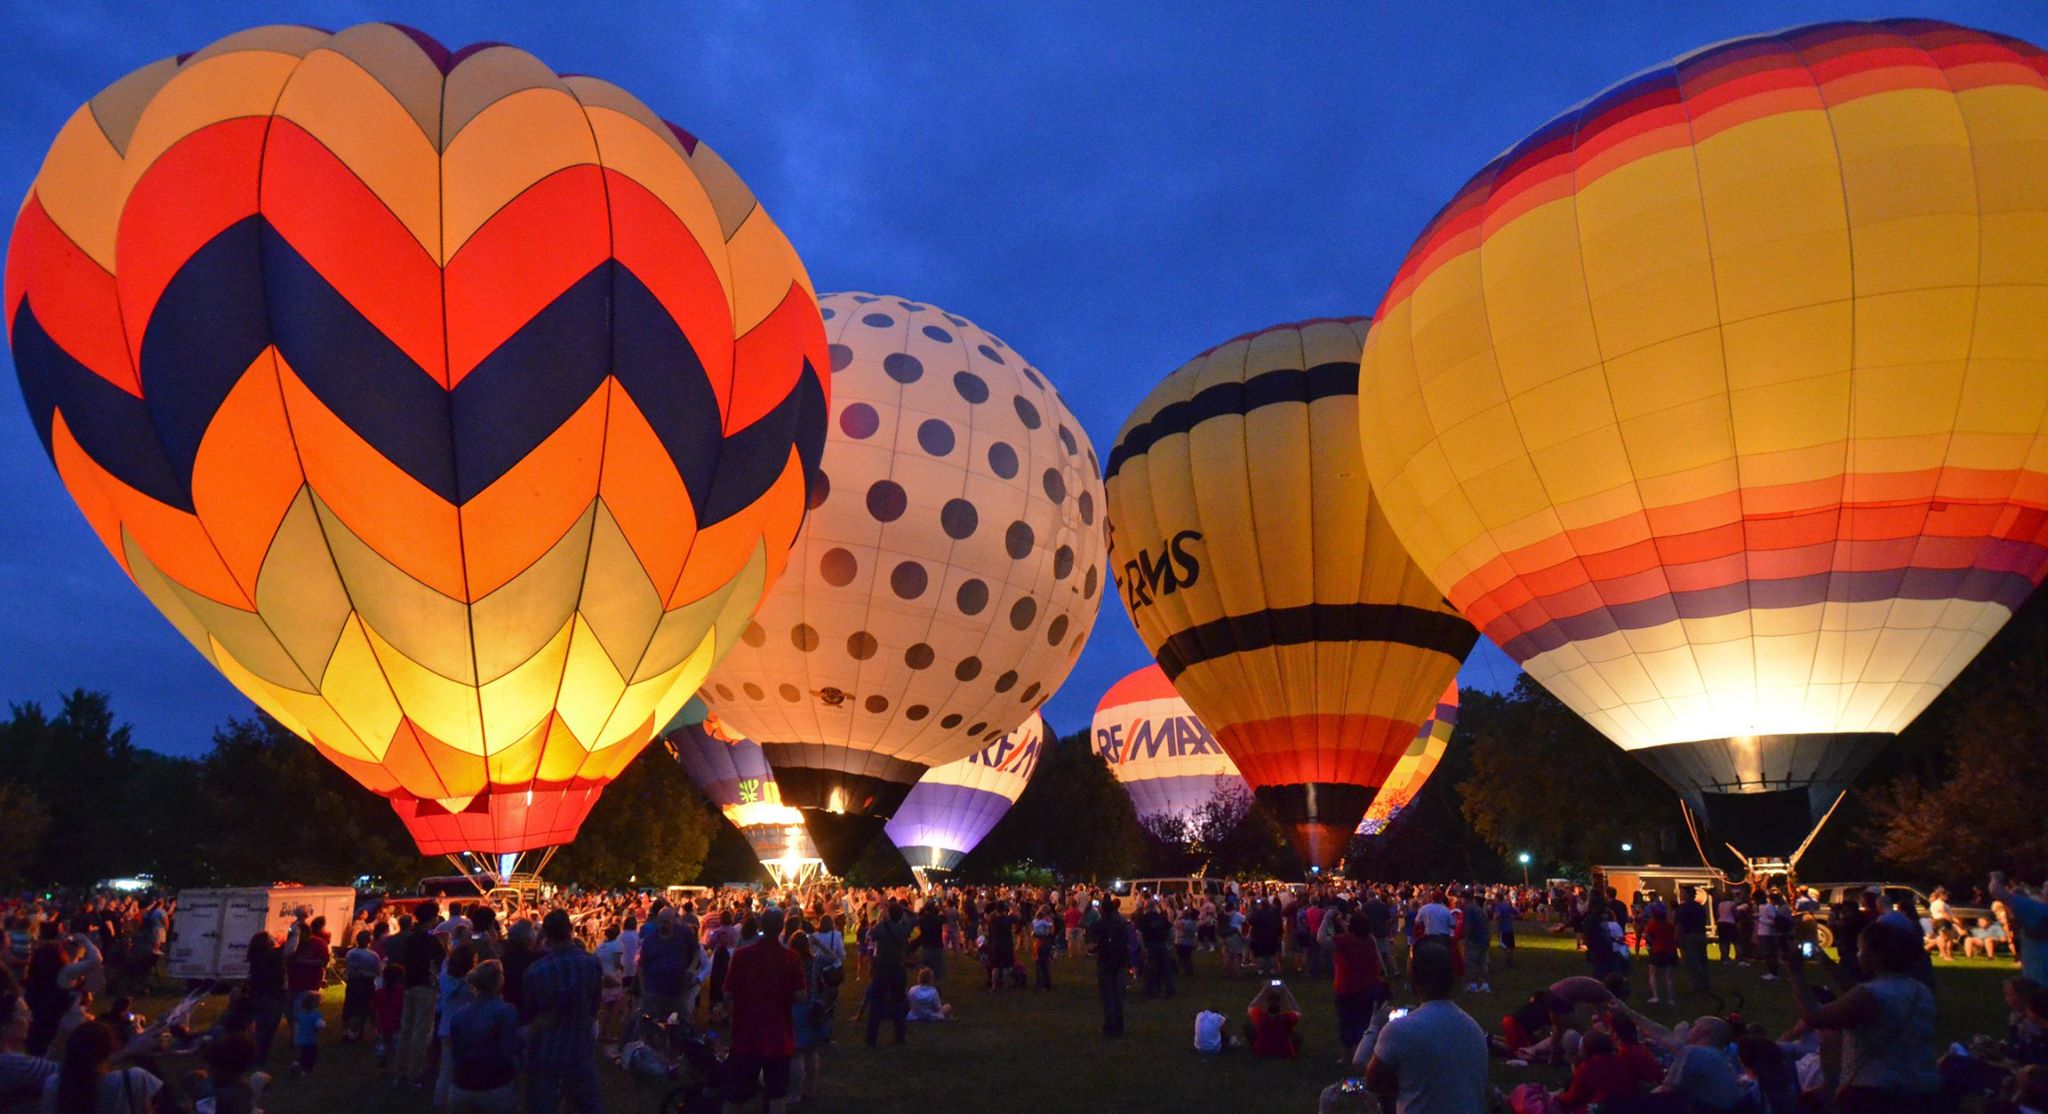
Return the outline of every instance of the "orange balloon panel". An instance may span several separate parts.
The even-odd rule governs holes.
[[[1169,680],[1216,737],[1248,783],[1275,808],[1313,862],[1334,867],[1376,790],[1383,785],[1477,637],[1408,556],[1376,506],[1358,454],[1357,356],[1368,326],[1362,318],[1279,326],[1230,341],[1197,357],[1159,382],[1127,421],[1108,460],[1106,487],[1110,510],[1110,562],[1122,600]]]
[[[1374,799],[1357,831],[1361,835],[1377,834],[1384,829],[1398,811],[1410,803],[1439,765],[1454,732],[1458,707],[1458,691],[1454,681],[1440,699],[1434,714],[1418,731],[1414,741],[1403,755]]]
[[[737,634],[787,559],[822,447],[826,405],[823,328],[801,263],[743,184],[713,152],[620,89],[590,77],[562,77],[515,47],[488,44],[453,53],[410,29],[371,23],[332,34],[301,27],[261,27],[131,73],[78,109],[55,139],[16,222],[5,277],[5,321],[28,411],[67,488],[116,559],[179,631],[256,703],[398,806],[424,850],[508,851],[567,840],[596,794],[684,703]]]
[[[1929,20],[1818,25],[1716,45],[1635,76],[1558,117],[1477,174],[1422,233],[1387,294],[1362,360],[1361,441],[1385,514],[1432,579],[1474,623],[1589,722],[1687,788],[1756,792],[1851,778],[1869,745],[1833,733],[1899,732],[1955,677],[2038,584],[2048,563],[2048,66],[2034,45]]]

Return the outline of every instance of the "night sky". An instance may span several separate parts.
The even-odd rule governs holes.
[[[23,198],[49,141],[76,106],[130,70],[258,23],[295,22],[333,28],[375,19],[413,24],[453,47],[484,39],[522,45],[558,71],[602,75],[705,139],[740,172],[796,246],[820,291],[867,289],[936,304],[1000,334],[1055,382],[1104,456],[1128,412],[1161,376],[1216,342],[1278,322],[1372,312],[1414,235],[1469,175],[1551,116],[1630,74],[1714,41],[1825,19],[1927,15],[2048,44],[2048,5],[2031,3],[1756,3],[1097,4],[670,3],[656,5],[36,2],[3,0],[0,91],[10,118],[0,133],[0,197]],[[51,703],[73,686],[106,690],[143,745],[183,755],[203,751],[216,724],[252,710],[132,587],[66,496],[13,391],[0,410],[0,699]],[[1045,711],[1056,731],[1082,728],[1103,690],[1150,658],[1112,594],[1076,670]],[[1497,690],[1513,682],[1515,665],[1484,641],[1461,675],[1463,684]]]

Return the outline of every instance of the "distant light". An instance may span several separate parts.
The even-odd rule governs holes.
[[[1520,864],[1526,866],[1530,864],[1532,860],[1530,853],[1526,852],[1521,852],[1518,856],[1518,860]]]
[[[151,887],[152,883],[148,876],[115,878],[108,881],[107,887],[117,892],[129,893],[145,890]]]
[[[1628,842],[1621,843],[1621,851],[1624,853],[1632,853],[1634,849],[1633,844]]]

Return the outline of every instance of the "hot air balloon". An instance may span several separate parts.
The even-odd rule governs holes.
[[[1663,776],[1752,856],[1791,852],[1884,740],[1907,725],[1965,666],[2042,579],[2048,541],[2048,255],[2037,246],[2048,225],[2048,79],[2039,47],[1930,20],[1822,24],[1715,45],[1635,76],[1554,119],[1479,172],[1423,231],[1387,293],[1362,361],[1361,440],[1384,513],[1432,579],[1464,613],[1560,699]]]
[[[1093,746],[1129,792],[1140,821],[1167,814],[1190,818],[1221,789],[1244,786],[1236,767],[1156,663],[1131,673],[1109,688],[1097,706],[1092,725]]]
[[[929,769],[914,786],[885,826],[885,832],[909,863],[921,886],[929,886],[931,874],[954,871],[962,859],[982,841],[1020,796],[1036,768],[1046,731],[1042,716],[1035,712],[1018,728],[966,758]]]
[[[1159,383],[1126,422],[1107,464],[1111,566],[1125,605],[1170,682],[1200,716],[1311,865],[1329,869],[1344,852],[1361,818],[1477,637],[1416,567],[1375,506],[1358,454],[1355,358],[1367,330],[1364,318],[1282,325],[1230,341],[1198,356]]]
[[[1378,835],[1400,810],[1408,805],[1437,767],[1454,732],[1458,707],[1458,691],[1454,681],[1439,699],[1435,712],[1419,729],[1415,738],[1375,797],[1356,833],[1362,835]]]
[[[862,293],[823,297],[834,389],[825,464],[791,569],[707,687],[707,703],[730,725],[763,743],[787,801],[803,809],[830,868],[842,874],[926,770],[975,753],[1020,725],[1064,679],[1093,626],[1104,580],[1100,482],[1088,437],[1047,379],[1004,342],[957,315],[923,303]]]
[[[815,881],[823,864],[797,810],[783,804],[769,764],[758,745],[728,729],[694,696],[663,733],[664,738],[695,784],[739,830],[778,886],[797,886]]]
[[[693,693],[782,570],[822,447],[826,405],[822,324],[798,257],[728,165],[621,89],[592,77],[561,77],[520,49],[488,43],[452,53],[411,29],[371,23],[335,33],[281,25],[250,30],[130,73],[77,110],[57,136],[15,224],[4,285],[8,334],[29,414],[67,489],[116,560],[173,625],[243,693],[396,808],[424,853],[511,853],[570,840],[596,795]]]

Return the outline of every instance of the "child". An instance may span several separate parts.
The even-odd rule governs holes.
[[[1663,1001],[1675,1002],[1675,970],[1678,964],[1677,939],[1675,926],[1660,903],[1651,906],[1643,934],[1646,938],[1649,952],[1649,977],[1650,991],[1649,1004],[1660,1003],[1660,986]]]
[[[1032,939],[1037,988],[1052,991],[1051,962],[1056,938],[1052,907],[1048,904],[1042,906],[1032,924]]]
[[[376,1053],[379,1070],[384,1068],[395,1052],[403,1013],[406,971],[402,963],[389,962],[384,965],[381,983],[373,994],[371,1008],[377,1033]]]
[[[1225,1033],[1227,1020],[1224,1015],[1211,1008],[1205,1008],[1196,1015],[1194,1029],[1194,1048],[1198,1053],[1213,1054],[1222,1052],[1228,1047],[1229,1041]]]
[[[312,1072],[317,1059],[319,1034],[325,1023],[321,1013],[319,994],[314,991],[303,991],[295,1001],[291,1022],[294,1042],[298,1055],[295,1072],[303,1074]]]
[[[207,1065],[206,1074],[215,1114],[256,1114],[257,1080],[250,1075],[257,1060],[254,1041],[244,1033],[230,1033],[210,1043],[204,1054]]]

